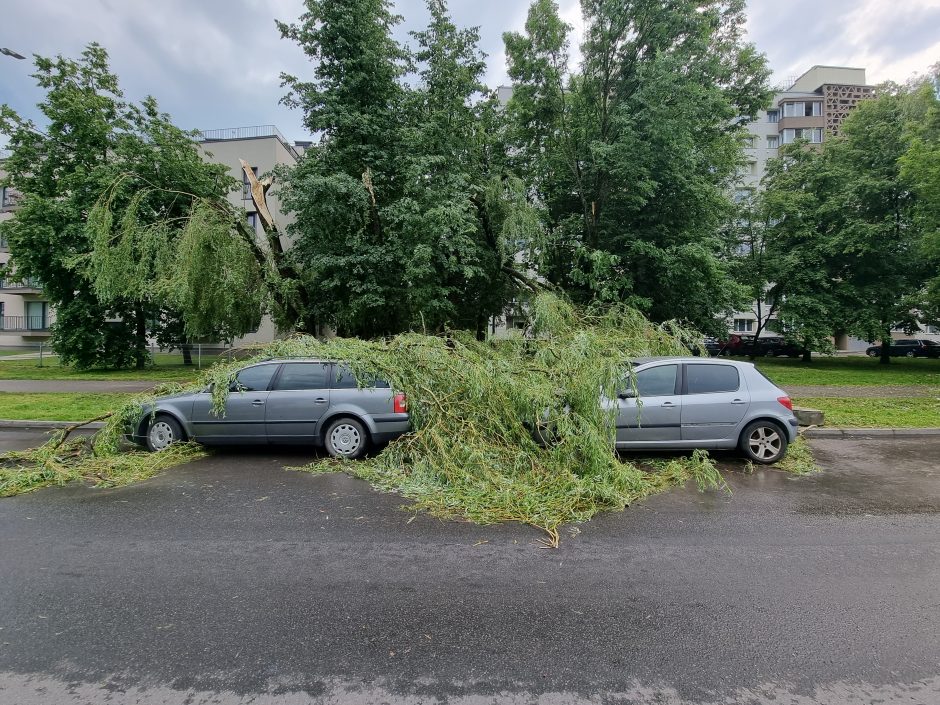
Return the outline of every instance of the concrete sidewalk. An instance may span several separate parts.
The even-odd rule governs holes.
[[[28,393],[59,392],[116,393],[135,393],[150,390],[160,382],[144,380],[0,380],[0,392]]]

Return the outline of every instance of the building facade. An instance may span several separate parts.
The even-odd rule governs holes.
[[[47,341],[50,335],[50,326],[55,320],[54,310],[44,296],[40,282],[33,280],[18,280],[11,269],[0,280],[0,347],[19,347],[32,349]],[[18,194],[10,187],[0,186],[0,222],[12,218],[18,201]],[[0,235],[0,265],[7,266],[10,259],[8,244],[4,238]],[[0,182],[7,176],[0,159]]]
[[[769,161],[777,157],[780,147],[804,138],[812,145],[822,145],[826,140],[838,135],[845,119],[859,103],[874,96],[874,88],[866,83],[866,72],[864,68],[814,66],[792,82],[787,89],[776,92],[768,109],[762,111],[748,127],[750,133],[745,146],[746,164],[739,178],[734,199],[740,202],[749,198],[760,189]],[[755,302],[750,310],[735,312],[729,322],[730,331],[740,334],[754,334],[758,327],[758,313],[759,307],[764,318],[771,302]],[[859,347],[861,342],[843,338],[835,342],[842,349]],[[761,335],[776,335],[772,319]]]

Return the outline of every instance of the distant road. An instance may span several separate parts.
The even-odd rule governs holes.
[[[133,393],[151,390],[159,382],[144,380],[42,380],[0,380],[0,392],[21,392],[25,393],[44,392],[76,392],[99,393]]]

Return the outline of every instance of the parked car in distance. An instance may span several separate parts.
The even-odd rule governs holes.
[[[929,357],[933,358],[940,357],[940,344],[934,341],[925,339],[900,339],[892,342],[889,348],[889,356],[895,357],[899,356],[912,357]],[[866,348],[866,354],[870,357],[881,357],[882,345],[874,345]]]
[[[604,399],[605,408],[617,405],[616,448],[622,450],[738,449],[751,461],[766,464],[777,462],[785,456],[788,445],[797,438],[798,425],[788,394],[776,386],[751,363],[720,358],[689,357],[685,358],[649,358],[636,360],[616,399]]]
[[[127,438],[154,451],[162,450],[175,442],[189,440],[209,445],[310,444],[323,447],[334,457],[359,458],[372,446],[380,446],[409,431],[410,423],[404,394],[394,392],[385,381],[373,380],[360,388],[348,366],[338,362],[304,359],[273,359],[248,366],[237,372],[227,399],[224,417],[212,413],[212,398],[209,390],[163,397],[146,406],[135,426],[127,430]]]

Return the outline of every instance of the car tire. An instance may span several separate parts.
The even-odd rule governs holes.
[[[911,350],[906,353],[905,352],[905,356],[909,358],[913,358],[916,356],[915,352]]]
[[[872,349],[870,349],[866,351],[867,356],[873,358],[877,357],[881,354],[878,350]]]
[[[165,414],[163,415],[158,415],[149,422],[147,427],[146,442],[147,449],[151,452],[160,452],[175,443],[185,441],[185,435],[179,423],[173,418]]]
[[[347,417],[334,419],[327,428],[324,438],[324,445],[327,451],[332,457],[350,459],[357,459],[362,457],[368,448],[369,440],[367,432],[363,425],[357,420]]]
[[[777,462],[785,456],[788,445],[787,435],[781,426],[771,421],[758,420],[749,424],[742,433],[739,442],[739,447],[743,454],[751,461],[762,464],[772,464]]]

